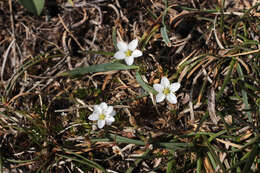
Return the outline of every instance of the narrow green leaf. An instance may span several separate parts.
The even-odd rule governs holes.
[[[38,159],[40,156],[37,156],[37,157],[31,160],[21,160],[9,159],[5,159],[9,162],[16,163],[20,163],[20,164],[24,163],[28,163],[31,162],[31,163]]]
[[[217,166],[216,163],[211,153],[212,152],[207,152],[207,156],[214,170]]]
[[[45,0],[19,0],[20,3],[29,11],[37,15],[40,15],[42,11],[44,6]]]
[[[223,130],[210,136],[211,137],[207,140],[210,142],[216,138],[226,133],[227,131],[228,130]]]
[[[160,147],[163,147],[164,148],[176,150],[181,149],[185,149],[189,148],[190,145],[187,143],[177,143],[163,142],[154,143]]]
[[[202,159],[200,155],[199,158],[198,157],[197,162],[196,173],[201,173],[202,171]]]
[[[68,153],[69,151],[69,153],[74,155],[80,158],[84,161],[86,162],[84,163],[90,164],[94,167],[103,171],[106,172],[106,171],[102,166],[97,163],[82,156],[74,152],[67,150]]]
[[[152,9],[146,8],[146,9],[147,11],[150,16],[155,20],[159,17],[151,10]]]
[[[202,135],[203,138],[205,143],[206,143],[207,146],[209,150],[209,152],[214,159],[215,162],[219,165],[223,172],[225,172],[225,168],[221,162],[218,156],[216,155],[215,150],[208,140],[206,136],[204,135]],[[211,163],[216,164],[214,162]]]
[[[254,146],[250,153],[249,158],[248,158],[245,166],[242,172],[242,173],[246,173],[251,172],[251,167],[257,155],[259,154],[258,149],[258,145],[254,145]]]
[[[167,14],[168,10],[167,5],[168,7],[168,3],[167,0],[164,0],[164,1],[166,7],[163,14],[162,19],[162,25],[163,25],[160,30],[163,40],[167,45],[168,46],[170,46],[170,42],[167,32],[167,27],[165,23],[165,17]]]
[[[117,135],[112,134],[108,134],[106,137],[108,138],[95,139],[91,139],[91,142],[112,142],[123,143],[132,144],[141,145],[145,145],[145,143],[143,142],[144,141],[131,139]]]
[[[244,82],[244,84],[246,88],[256,92],[259,91],[260,91],[260,88],[254,86],[246,82]],[[255,81],[258,82],[260,81]],[[253,78],[253,80],[254,80],[254,79]],[[246,81],[246,80],[245,79],[245,81]]]
[[[248,110],[250,109],[250,105],[249,107],[247,92],[243,89],[242,90],[242,96],[243,102],[245,105],[245,107],[244,108]],[[237,71],[242,80],[243,82],[244,80],[244,75],[241,67],[239,63],[237,65]],[[252,123],[253,122],[252,118],[251,113],[247,111],[246,113],[250,122]]]
[[[152,35],[153,37],[160,28],[160,24],[158,24],[154,26],[149,33],[144,32],[143,36],[142,37],[139,42],[139,44],[141,48],[142,52],[144,50],[147,44],[152,37]]]
[[[235,59],[232,59],[231,64],[230,62],[229,70],[226,76],[225,76],[223,84],[221,88],[216,97],[216,100],[219,100],[220,97],[223,93],[225,88],[230,80],[231,75],[234,67],[235,61],[236,63]]]
[[[171,43],[168,36],[166,27],[164,26],[165,27],[161,27],[161,31],[160,29],[163,40],[167,45],[168,46],[170,46]]]
[[[143,141],[139,140],[131,139],[117,135],[111,134],[107,134],[106,138],[103,138],[91,139],[91,142],[114,142],[118,143],[133,144],[145,146],[143,145],[147,144]],[[156,141],[151,143],[152,144],[157,148],[164,148],[172,150],[187,149],[191,147],[190,144],[186,143],[183,143],[159,142]]]
[[[117,62],[111,62],[113,63],[109,63],[94,65],[86,67],[79,67],[67,72],[65,72],[59,75],[60,76],[73,76],[71,77],[83,75],[90,73],[99,72],[111,71],[116,70],[124,70],[133,69],[137,69],[140,67],[132,65],[131,66],[125,65],[121,63]]]
[[[116,50],[118,50],[117,43],[117,32],[116,27],[113,27],[112,36],[113,44]]]
[[[239,166],[245,164],[246,160],[246,159],[241,159],[237,161],[234,160],[236,160],[235,157],[233,161],[234,163],[235,164],[231,165],[231,167],[226,170],[226,172],[230,172],[232,170],[238,169],[236,170],[240,169]],[[244,153],[246,154],[242,157],[246,156],[246,158],[247,158],[250,153],[248,152],[249,153]],[[241,171],[235,171],[238,172],[243,172]]]
[[[163,0],[164,3],[166,8],[168,7],[168,0]]]
[[[42,172],[46,172],[43,169],[44,169],[44,167],[47,163],[49,163],[49,161],[51,160],[51,158],[48,159],[42,163],[41,163],[40,167],[37,169],[36,173],[40,173],[42,171]],[[43,170],[43,171],[42,170]]]
[[[149,93],[157,94],[157,92],[152,88],[154,87],[152,87],[143,81],[143,80],[140,74],[138,73],[140,72],[136,72],[136,79],[139,84],[140,84],[143,89]]]
[[[251,146],[254,145],[258,144],[260,139],[260,135],[259,134],[254,138],[252,139],[247,143],[240,148],[238,149],[236,149],[232,151],[228,151],[228,153],[233,153],[242,151]]]
[[[172,150],[170,151],[171,155],[169,158],[167,165],[167,169],[166,173],[172,173],[173,171],[172,172],[173,168],[173,164],[175,163],[174,156],[174,150]]]
[[[104,172],[107,172],[104,168],[95,162],[85,158],[84,157],[77,154],[73,152],[69,151],[69,153],[74,155],[78,157],[80,156],[81,159],[79,159],[69,156],[58,154],[57,155],[64,158],[70,159],[83,164],[90,166],[90,167],[98,169]]]

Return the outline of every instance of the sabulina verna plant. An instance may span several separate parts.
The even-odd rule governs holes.
[[[157,92],[156,98],[156,102],[161,102],[166,98],[170,103],[175,104],[177,103],[177,98],[175,94],[175,93],[180,87],[180,83],[176,82],[171,84],[167,77],[162,77],[160,84],[154,84],[153,87],[158,93]]]
[[[114,55],[115,58],[121,61],[123,58],[127,65],[132,65],[134,61],[134,58],[142,56],[142,52],[141,51],[137,49],[138,44],[138,40],[137,39],[133,39],[129,44],[123,41],[119,41],[117,44],[117,48],[119,49]]]
[[[106,125],[104,124],[111,125],[115,120],[115,118],[114,117],[116,113],[113,108],[112,106],[108,106],[105,102],[100,103],[102,104],[96,105],[94,106],[94,110],[92,114],[88,117],[88,119],[93,121],[97,121],[97,125],[100,129],[104,127]]]

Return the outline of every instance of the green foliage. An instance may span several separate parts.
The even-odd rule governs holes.
[[[40,15],[43,9],[45,2],[45,0],[19,0],[20,3],[29,11],[37,15]]]
[[[170,40],[167,33],[167,27],[165,23],[165,18],[167,14],[168,8],[168,4],[167,0],[164,0],[165,6],[166,7],[167,7],[164,12],[162,18],[162,25],[163,25],[160,30],[163,40],[166,44],[168,46],[172,45],[171,44]]]
[[[103,72],[117,70],[125,70],[134,69],[138,69],[139,67],[134,65],[128,66],[124,64],[117,62],[111,62],[113,63],[109,63],[94,65],[87,67],[79,67],[72,70],[68,72],[63,73],[59,76],[69,76],[73,77],[83,75],[90,73],[99,72]]]
[[[156,94],[158,93],[153,89],[154,88],[150,86],[144,82],[140,74],[138,73],[140,72],[136,72],[136,79],[137,81],[146,92]]]
[[[67,150],[66,152],[72,155],[64,155],[56,154],[59,156],[65,158],[70,159],[74,161],[88,166],[92,168],[96,168],[96,169],[100,170],[105,173],[107,172],[104,168],[97,163],[86,158],[74,152]]]
[[[161,31],[161,34],[164,41],[168,46],[170,45],[170,41],[168,35],[167,34],[167,30],[165,26],[163,27],[162,27],[160,31]]]

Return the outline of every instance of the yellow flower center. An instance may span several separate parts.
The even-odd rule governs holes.
[[[104,120],[106,116],[104,114],[100,114],[99,118],[100,120]]]
[[[170,89],[169,88],[165,88],[163,91],[164,96],[165,95],[168,95],[170,93]]]
[[[131,50],[127,50],[125,53],[126,56],[128,57],[132,55],[132,51]]]

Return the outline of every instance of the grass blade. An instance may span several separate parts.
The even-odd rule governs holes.
[[[248,101],[248,98],[247,93],[243,88],[242,91],[242,98],[243,102],[245,105],[244,109],[245,108],[247,110],[251,109],[250,108]],[[243,72],[239,63],[237,65],[237,71],[242,80],[243,82],[244,80],[244,76]],[[246,113],[248,116],[249,121],[252,123],[252,118],[251,113],[247,111]]]
[[[167,164],[167,169],[166,173],[172,173],[173,167],[174,162],[175,164],[174,155],[174,150],[172,150],[169,152],[173,155],[169,157],[169,160]]]
[[[156,142],[158,143],[154,143],[157,144],[159,147],[163,147],[164,148],[173,150],[184,149],[190,148],[192,146],[188,143],[177,143],[163,142]]]
[[[162,29],[160,29],[163,40],[166,44],[168,46],[172,45],[171,44],[170,40],[167,33],[167,27],[165,23],[165,17],[167,14],[168,8],[168,4],[167,0],[164,0],[165,5],[165,9],[162,17],[162,23],[163,27],[160,28]]]
[[[251,167],[257,155],[258,153],[259,155],[258,149],[258,145],[254,145],[253,149],[252,149],[248,158],[247,159],[246,165],[245,166],[242,172],[242,173],[246,173],[251,172]]]
[[[171,43],[168,36],[166,27],[164,26],[165,27],[161,27],[161,29],[160,29],[163,40],[167,45],[168,46],[170,46]]]
[[[202,159],[199,155],[199,157],[197,161],[196,173],[201,173],[202,165]]]
[[[204,140],[205,143],[206,141],[206,144],[212,157],[214,158],[214,160],[217,164],[218,165],[219,165],[223,172],[225,172],[225,168],[221,162],[219,158],[215,152],[215,149],[212,147],[207,138],[205,135],[202,135],[202,136]]]
[[[107,172],[104,168],[95,162],[85,158],[86,157],[80,156],[77,154],[73,152],[69,151],[67,152],[70,154],[72,154],[76,156],[76,157],[80,157],[82,160],[69,156],[58,154],[57,155],[64,158],[70,159],[77,162],[87,165],[90,167],[95,168],[104,172]]]
[[[139,72],[136,72],[136,79],[137,81],[146,92],[156,94],[158,93],[153,89],[154,88],[144,82]]]
[[[216,100],[219,100],[220,97],[223,93],[225,88],[230,80],[231,75],[234,67],[235,61],[236,63],[235,59],[232,59],[231,63],[230,64],[228,74],[225,76],[223,84],[221,88],[216,97]]]
[[[88,74],[88,73],[101,72],[117,70],[126,70],[133,69],[137,69],[140,67],[133,65],[129,66],[118,62],[111,62],[113,63],[109,63],[94,65],[86,67],[79,67],[67,72],[61,74],[58,76],[71,76],[73,77]]]
[[[113,44],[116,50],[118,50],[117,43],[117,30],[114,26],[112,33],[112,36]]]
[[[118,143],[133,144],[145,146],[143,145],[147,144],[143,141],[134,139],[131,139],[117,135],[112,134],[108,134],[107,133],[106,138],[101,138],[91,139],[91,142],[114,142]],[[164,142],[159,142],[155,141],[150,143],[154,145],[154,147],[159,148],[164,148],[172,150],[185,149],[189,148],[192,146],[188,143],[182,143]]]
[[[112,134],[108,134],[107,133],[106,138],[92,139],[91,138],[91,142],[112,142],[123,143],[132,144],[141,145],[145,145],[145,143],[143,141],[131,139],[117,135]]]

